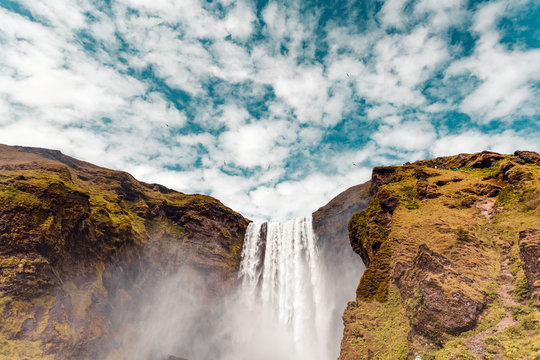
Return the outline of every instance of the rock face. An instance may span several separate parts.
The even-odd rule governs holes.
[[[141,284],[151,284],[164,275],[185,266],[207,284],[204,295],[209,299],[217,297],[233,285],[240,260],[243,238],[248,221],[213,198],[201,195],[186,195],[157,184],[141,183],[126,173],[102,168],[66,156],[57,151],[0,145],[0,314],[0,357],[33,359],[60,358],[92,359],[107,346],[114,346],[110,318],[114,304],[127,305],[137,301]]]
[[[531,228],[524,230],[519,233],[519,242],[520,256],[524,272],[526,276],[528,288],[532,295],[537,299],[540,295],[540,230]]]
[[[540,242],[540,156],[534,152],[516,151],[514,155],[503,155],[491,152],[458,155],[408,163],[401,167],[374,167],[370,189],[371,201],[365,210],[354,214],[348,225],[351,246],[367,266],[358,285],[356,301],[349,303],[343,315],[345,326],[339,360],[366,359],[410,359],[418,355],[425,359],[513,358],[533,359],[539,356],[540,314],[538,310]]]
[[[363,184],[354,186],[341,193],[334,198],[327,204],[312,214],[314,231],[318,238],[324,243],[331,242],[334,247],[348,246],[349,240],[347,225],[352,215],[357,212],[365,209],[370,201],[369,189],[371,184],[368,182]]]
[[[470,330],[475,326],[479,316],[485,305],[484,299],[476,300],[466,295],[458,289],[449,297],[445,297],[444,285],[463,281],[460,275],[454,268],[451,262],[443,256],[432,251],[423,243],[419,248],[418,253],[410,266],[400,262],[395,265],[393,279],[399,290],[406,309],[410,317],[410,324],[414,332],[422,335],[433,341],[441,341],[442,333],[457,335],[464,331]]]

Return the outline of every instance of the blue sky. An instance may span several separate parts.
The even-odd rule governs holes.
[[[437,156],[488,149],[506,153],[519,149],[540,150],[540,3],[536,1],[395,0],[385,1],[270,1],[124,0],[120,1],[0,0],[0,143],[56,148],[72,156],[104,166],[129,172],[142,181],[161,183],[182,192],[210,194],[251,219],[282,219],[308,214],[348,187],[368,180],[372,166],[396,164]]]

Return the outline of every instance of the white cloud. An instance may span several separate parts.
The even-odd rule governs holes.
[[[234,5],[233,9],[228,12],[225,21],[225,28],[231,36],[235,39],[245,40],[252,34],[253,28],[253,23],[255,20],[255,16],[252,9],[245,3],[240,1],[236,1]]]
[[[429,122],[406,122],[405,123],[393,125],[381,125],[377,131],[372,136],[379,147],[386,148],[391,148],[400,149],[408,151],[422,150],[427,148],[432,144],[436,137],[435,129]]]
[[[390,27],[403,28],[405,20],[403,13],[403,9],[407,1],[405,0],[387,0],[384,4],[381,10],[380,14],[382,22],[387,26]]]
[[[525,150],[540,151],[540,144],[537,138],[529,138],[521,134],[511,130],[493,134],[483,133],[476,130],[470,130],[459,134],[446,136],[436,140],[431,149],[431,153],[435,156],[443,156],[454,155],[460,153],[472,153],[485,150],[489,150],[501,153],[512,153],[516,150]]]
[[[212,53],[217,61],[217,65],[212,66],[212,71],[213,75],[222,79],[232,82],[238,82],[245,81],[251,78],[251,75],[253,71],[253,66],[249,55],[245,49],[230,42],[224,41],[215,43],[212,47]]]
[[[538,112],[539,108],[537,94],[534,90],[538,81],[540,81],[540,50],[536,49],[528,50],[510,50],[500,43],[500,38],[495,23],[504,10],[504,2],[485,4],[476,15],[473,28],[480,36],[474,54],[470,57],[462,59],[452,64],[447,71],[448,77],[464,74],[476,76],[482,83],[461,102],[460,110],[471,115],[476,121],[485,123],[495,119],[510,119],[524,115],[532,115]]]
[[[242,126],[222,133],[219,138],[220,143],[219,150],[221,157],[241,167],[248,167],[261,166],[266,168],[275,164],[281,164],[288,156],[291,150],[290,145],[296,138],[296,134],[294,130],[291,131],[290,124],[284,121],[263,122],[259,121]]]
[[[40,23],[0,8],[0,142],[55,148],[73,156],[105,166],[130,171],[141,180],[162,183],[179,191],[209,193],[248,217],[283,219],[311,212],[348,187],[368,179],[370,171],[365,164],[390,165],[438,154],[489,149],[507,152],[516,147],[538,149],[537,135],[511,131],[513,118],[538,115],[536,82],[540,79],[539,50],[510,49],[502,45],[496,24],[503,11],[518,5],[495,1],[480,5],[475,18],[461,0],[438,1],[424,0],[409,5],[405,0],[387,1],[377,16],[358,28],[338,17],[327,22],[323,32],[317,32],[319,9],[305,10],[302,3],[277,3],[270,0],[257,19],[253,2],[228,0],[210,3],[200,0],[122,0],[111,3],[111,10],[98,10],[90,1],[21,1]],[[438,135],[444,130],[429,121],[431,116],[438,119],[449,109],[469,113],[474,121],[509,120],[487,136],[463,123],[460,135]],[[459,25],[466,32],[470,22],[479,38],[471,57],[455,61],[455,47],[449,44],[448,27]],[[314,56],[317,45],[329,46],[324,58]],[[90,36],[95,52],[84,48],[85,36]],[[174,106],[168,97],[174,94],[186,93]],[[363,132],[357,145],[348,132]],[[155,74],[158,80],[139,76],[143,71]],[[425,91],[426,82],[436,77],[431,90]],[[445,96],[453,91],[467,96],[462,102],[458,95]],[[445,79],[438,79],[438,72],[445,72]]]
[[[464,1],[462,0],[448,0],[443,2],[436,0],[420,0],[416,5],[414,9],[417,14],[431,14],[429,24],[434,30],[442,30],[451,25],[462,23],[467,17]]]
[[[316,123],[320,122],[324,111],[324,106],[328,100],[328,92],[329,84],[323,75],[321,67],[315,66],[309,67],[301,67],[297,69],[294,74],[283,73],[275,78],[273,84],[275,93],[291,106],[294,110],[298,120],[303,123],[309,122]]]
[[[216,116],[212,119],[219,123],[225,125],[229,129],[235,129],[243,125],[247,122],[250,117],[250,115],[246,109],[230,102],[219,107],[217,113],[220,114]]]
[[[271,214],[271,220],[286,220],[301,214],[307,215],[315,211],[326,203],[332,198],[349,187],[367,181],[371,174],[371,169],[365,168],[356,168],[345,176],[341,174],[333,176],[329,176],[318,173],[312,174],[301,180],[295,181],[286,181],[279,184],[274,187],[269,187],[261,186],[249,193],[250,206],[248,212],[256,217],[256,214]],[[259,218],[255,218],[255,220],[268,220]]]

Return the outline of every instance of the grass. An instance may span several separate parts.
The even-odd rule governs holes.
[[[342,350],[339,360],[351,360],[368,359],[371,351],[374,359],[389,359],[404,360],[408,358],[409,350],[407,336],[410,330],[409,323],[402,305],[398,289],[393,284],[388,290],[388,301],[383,303],[359,301],[350,303],[344,314],[344,321],[346,325],[341,346]]]
[[[391,256],[391,245],[388,239],[388,231],[385,218],[386,216],[381,209],[379,201],[375,199],[371,203],[366,210],[358,213],[353,216],[349,223],[349,232],[354,250],[362,255],[367,266],[361,279],[356,292],[357,299],[366,300],[386,301],[388,293],[388,286],[390,274]]]
[[[14,244],[10,251],[42,254],[33,260],[23,259],[16,255],[0,256],[0,274],[4,280],[11,281],[19,274],[19,264],[24,270],[37,268],[49,270],[58,286],[71,303],[73,316],[69,321],[85,320],[79,328],[72,328],[69,322],[57,319],[65,313],[51,315],[50,311],[54,297],[34,298],[33,286],[25,286],[30,298],[20,300],[0,296],[0,359],[51,359],[55,356],[44,355],[41,351],[49,345],[34,341],[46,330],[49,335],[52,327],[59,338],[60,346],[77,346],[77,342],[98,337],[108,321],[99,313],[91,313],[92,293],[107,295],[101,283],[101,274],[107,263],[128,246],[139,250],[151,241],[160,249],[168,249],[172,246],[186,253],[199,253],[202,259],[211,254],[223,256],[223,268],[214,263],[215,271],[223,271],[226,277],[236,271],[239,265],[243,240],[241,236],[242,217],[215,199],[202,195],[188,195],[172,191],[168,192],[135,181],[127,174],[88,165],[80,168],[69,168],[57,162],[47,160],[16,170],[3,170],[0,176],[0,215],[9,216],[7,244]],[[223,238],[225,246],[207,246],[207,240],[196,242],[193,238],[195,230],[179,225],[178,218],[187,213],[186,221],[214,221],[217,225],[222,217],[240,224],[238,228],[225,225],[216,229],[216,236]],[[38,322],[25,341],[13,338],[20,332],[23,321],[30,318]],[[96,281],[81,284],[79,277]],[[36,272],[35,277],[41,282],[40,274]],[[153,264],[157,268],[163,264]]]
[[[469,350],[468,339],[484,330],[493,328],[508,313],[497,293],[501,253],[510,246],[511,265],[514,275],[515,295],[517,300],[526,300],[529,295],[519,255],[518,232],[528,228],[538,228],[540,216],[540,198],[539,193],[540,167],[526,166],[519,169],[532,175],[503,187],[499,192],[489,223],[474,205],[487,199],[469,190],[495,185],[500,187],[500,164],[510,160],[512,156],[507,156],[488,168],[482,169],[448,170],[440,167],[436,170],[423,168],[428,175],[427,180],[432,189],[442,195],[432,199],[418,199],[414,191],[416,182],[414,167],[397,169],[394,181],[382,186],[386,191],[392,191],[400,197],[400,204],[386,223],[368,211],[354,215],[349,225],[352,244],[364,257],[369,251],[369,247],[379,235],[373,229],[384,228],[385,236],[379,251],[383,250],[383,244],[390,244],[384,253],[388,260],[384,264],[390,271],[397,262],[410,264],[416,256],[420,244],[425,244],[433,251],[446,257],[451,263],[456,275],[429,275],[438,279],[447,297],[459,291],[475,301],[488,303],[475,328],[455,336],[445,334],[446,341],[441,348],[422,341],[409,338],[409,356],[419,353],[423,359],[477,359]],[[377,281],[377,267],[370,263],[365,272],[357,291],[357,302],[347,308],[344,317],[346,327],[341,359],[365,358],[367,349],[376,349],[378,355],[385,344],[383,339],[376,341],[377,336],[385,331],[378,324],[391,316],[380,312],[381,308],[389,309],[401,306],[401,299],[393,296],[394,284],[388,281],[388,294],[386,303],[370,302],[382,282]],[[530,304],[519,307],[515,316],[519,324],[516,328],[510,328],[494,336],[487,343],[485,358],[502,355],[509,359],[539,359],[538,318],[539,310]],[[407,308],[412,312],[425,301],[417,288],[406,302]],[[384,354],[373,358],[390,359],[399,357]],[[376,333],[367,339],[365,331]],[[453,158],[447,158],[447,163],[458,162]],[[371,209],[377,205],[372,201]]]

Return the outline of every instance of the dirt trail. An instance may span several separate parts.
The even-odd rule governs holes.
[[[468,339],[466,343],[470,352],[474,353],[478,359],[484,360],[485,345],[484,340],[488,337],[501,332],[505,329],[509,327],[518,325],[509,311],[505,309],[506,316],[497,323],[494,327],[481,332]],[[501,256],[501,263],[498,278],[499,286],[496,291],[502,302],[503,306],[512,306],[521,305],[511,296],[514,289],[513,281],[513,275],[510,269],[510,260],[507,252],[503,252]],[[493,220],[492,217],[494,211],[493,207],[495,203],[495,199],[491,198],[475,205],[488,222],[487,227],[488,229]],[[497,356],[490,359],[496,360],[503,359],[503,356]]]
[[[496,201],[496,198],[487,198],[487,199],[474,205],[480,210],[480,214],[485,217],[488,222],[489,226],[492,222],[492,215],[494,211],[493,207]]]

